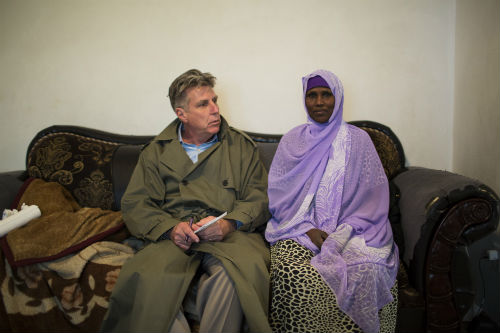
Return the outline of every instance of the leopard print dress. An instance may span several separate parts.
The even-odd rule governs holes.
[[[337,304],[335,295],[316,270],[310,263],[313,252],[294,241],[289,239],[280,241],[271,247],[271,300],[270,323],[273,332],[362,332],[359,326],[353,322],[351,318],[341,311]],[[394,301],[386,305],[379,311],[380,323],[380,332],[395,332],[397,309],[397,281],[391,290]]]

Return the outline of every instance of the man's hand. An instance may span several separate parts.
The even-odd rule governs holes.
[[[173,228],[170,234],[170,239],[179,247],[185,251],[188,250],[193,242],[198,243],[200,240],[198,236],[194,233],[194,229],[195,231],[199,227],[193,224],[193,228],[189,227],[189,222],[180,222]]]
[[[235,231],[235,223],[230,220],[220,219],[215,223],[204,230],[197,233],[200,239],[204,241],[222,241],[228,233]],[[194,224],[198,227],[200,227],[204,224],[216,217],[212,216],[209,216]]]
[[[324,241],[328,236],[328,234],[322,230],[313,228],[306,233],[307,235],[311,240],[318,248],[320,250]]]

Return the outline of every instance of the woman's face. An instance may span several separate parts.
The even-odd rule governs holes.
[[[335,98],[330,88],[326,87],[314,87],[316,88],[309,89],[306,93],[305,102],[306,108],[310,117],[315,121],[319,123],[326,123],[330,118],[334,109],[335,103]]]

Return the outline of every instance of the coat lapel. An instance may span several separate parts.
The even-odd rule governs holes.
[[[178,140],[173,140],[164,144],[169,146],[169,148],[164,150],[160,159],[161,163],[166,166],[171,170],[183,178],[189,173],[190,173],[195,164],[191,160]]]
[[[179,119],[176,119],[168,126],[156,137],[152,140],[159,142],[163,147],[163,151],[159,159],[162,164],[180,176],[183,177],[188,169],[189,169],[194,165],[178,140],[178,127],[180,123]]]

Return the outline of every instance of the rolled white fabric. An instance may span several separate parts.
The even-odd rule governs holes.
[[[2,237],[9,232],[14,229],[23,226],[31,220],[37,218],[41,216],[41,212],[38,206],[34,205],[26,206],[24,204],[21,210],[5,218],[0,221],[0,237]]]

